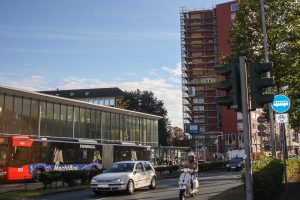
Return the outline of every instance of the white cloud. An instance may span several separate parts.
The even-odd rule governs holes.
[[[132,91],[137,89],[144,90],[148,90],[153,91],[157,98],[163,101],[168,112],[168,116],[173,126],[183,127],[182,116],[182,101],[181,86],[179,82],[180,78],[178,75],[178,65],[173,69],[169,67],[167,71],[170,73],[170,77],[166,78],[154,78],[144,77],[138,80],[133,81],[119,80],[113,80],[109,82],[105,82],[95,78],[66,77],[60,81],[52,79],[51,80],[46,76],[42,75],[20,76],[16,76],[12,74],[8,74],[0,73],[0,84],[32,91],[55,89],[57,88],[62,89],[96,88],[109,87],[118,87],[123,90]],[[49,88],[49,85],[55,85],[54,88]],[[56,82],[60,82],[58,86]],[[159,74],[158,70],[155,71]]]
[[[172,75],[172,76],[176,77],[180,77],[181,75],[181,65],[182,64],[178,63],[175,68],[171,68],[163,66],[162,69],[162,70],[166,71]]]
[[[4,37],[15,38],[29,38],[33,39],[62,40],[90,41],[102,41],[104,37],[107,40],[120,40],[122,41],[127,40],[131,41],[144,40],[178,40],[179,36],[179,32],[157,31],[141,30],[123,31],[113,30],[115,31],[93,29],[87,30],[83,30],[79,31],[75,29],[69,29],[64,27],[44,26],[22,26],[18,27],[14,26],[6,26],[0,24],[0,36]]]
[[[57,87],[60,89],[66,89],[87,88],[91,88],[114,87],[118,87],[123,90],[132,91],[137,89],[144,90],[148,90],[153,91],[157,98],[163,101],[168,111],[168,116],[173,126],[177,126],[182,127],[182,105],[181,92],[180,87],[174,87],[174,85],[170,83],[165,79],[152,79],[145,77],[141,79],[143,80],[137,81],[111,82],[104,82],[98,79],[89,79],[83,78],[70,77],[63,79],[62,83]]]
[[[25,76],[19,77],[15,77],[14,79],[10,79],[8,74],[4,73],[0,74],[0,84],[2,85],[6,85],[6,86],[18,88],[32,91],[43,90],[47,89],[48,88],[47,86],[48,82],[45,77],[38,75]]]

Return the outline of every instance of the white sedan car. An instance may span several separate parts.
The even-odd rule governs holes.
[[[100,194],[101,192],[112,191],[121,191],[123,190],[128,192],[128,194],[132,194],[136,188],[148,187],[153,190],[156,186],[156,181],[157,177],[154,169],[152,165],[147,161],[124,161],[115,163],[109,168],[102,173],[92,178],[90,185],[90,189],[96,194]]]

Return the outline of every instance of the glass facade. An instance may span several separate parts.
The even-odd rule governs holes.
[[[9,94],[2,92],[0,86],[0,134],[13,135],[25,135],[52,138],[60,138],[95,139],[105,142],[130,142],[154,147],[158,145],[158,117],[154,117],[146,115],[142,118],[142,113],[137,114],[128,110],[128,114],[118,113],[118,110],[112,108],[111,112],[106,107],[104,112],[101,106],[92,105],[92,107],[88,104],[82,103],[78,106],[73,105],[70,100],[60,100],[66,103],[57,103],[57,101],[51,101],[52,97],[42,98],[34,98],[24,97],[21,95]]]

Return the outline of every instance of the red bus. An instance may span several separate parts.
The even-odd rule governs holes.
[[[150,147],[131,144],[114,143],[112,144],[102,144],[95,140],[78,140],[76,139],[54,140],[43,138],[31,138],[27,136],[0,136],[0,178],[3,178],[7,180],[20,180],[33,179],[38,180],[38,177],[41,172],[51,172],[55,171],[59,172],[64,171],[89,170],[98,169],[102,168],[102,160],[106,165],[110,165],[113,162],[136,159],[143,160],[150,160]]]
[[[0,175],[7,180],[15,180],[38,179],[39,174],[44,171],[62,171],[85,170],[99,169],[102,168],[102,146],[96,141],[81,142],[74,140],[66,141],[54,140],[50,140],[38,138],[32,139],[27,136],[13,136],[9,137],[0,137]]]

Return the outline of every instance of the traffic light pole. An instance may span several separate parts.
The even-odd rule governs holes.
[[[268,54],[267,39],[266,27],[265,18],[264,4],[264,0],[260,0],[261,15],[262,21],[262,26],[264,38],[264,49],[265,59],[264,59],[266,63],[269,62]],[[274,129],[274,121],[273,110],[270,102],[268,105],[269,114],[270,130],[271,134],[272,152],[272,156],[275,157],[276,157],[276,141]],[[270,72],[267,72],[266,74],[269,79],[270,77]],[[272,93],[271,88],[268,88],[268,93]]]
[[[252,179],[251,158],[250,138],[249,129],[249,123],[248,94],[247,85],[246,64],[246,59],[243,55],[242,57],[239,57],[240,73],[241,88],[242,106],[243,125],[244,139],[244,146],[246,155],[245,166],[245,170],[246,200],[253,200],[253,190]]]

